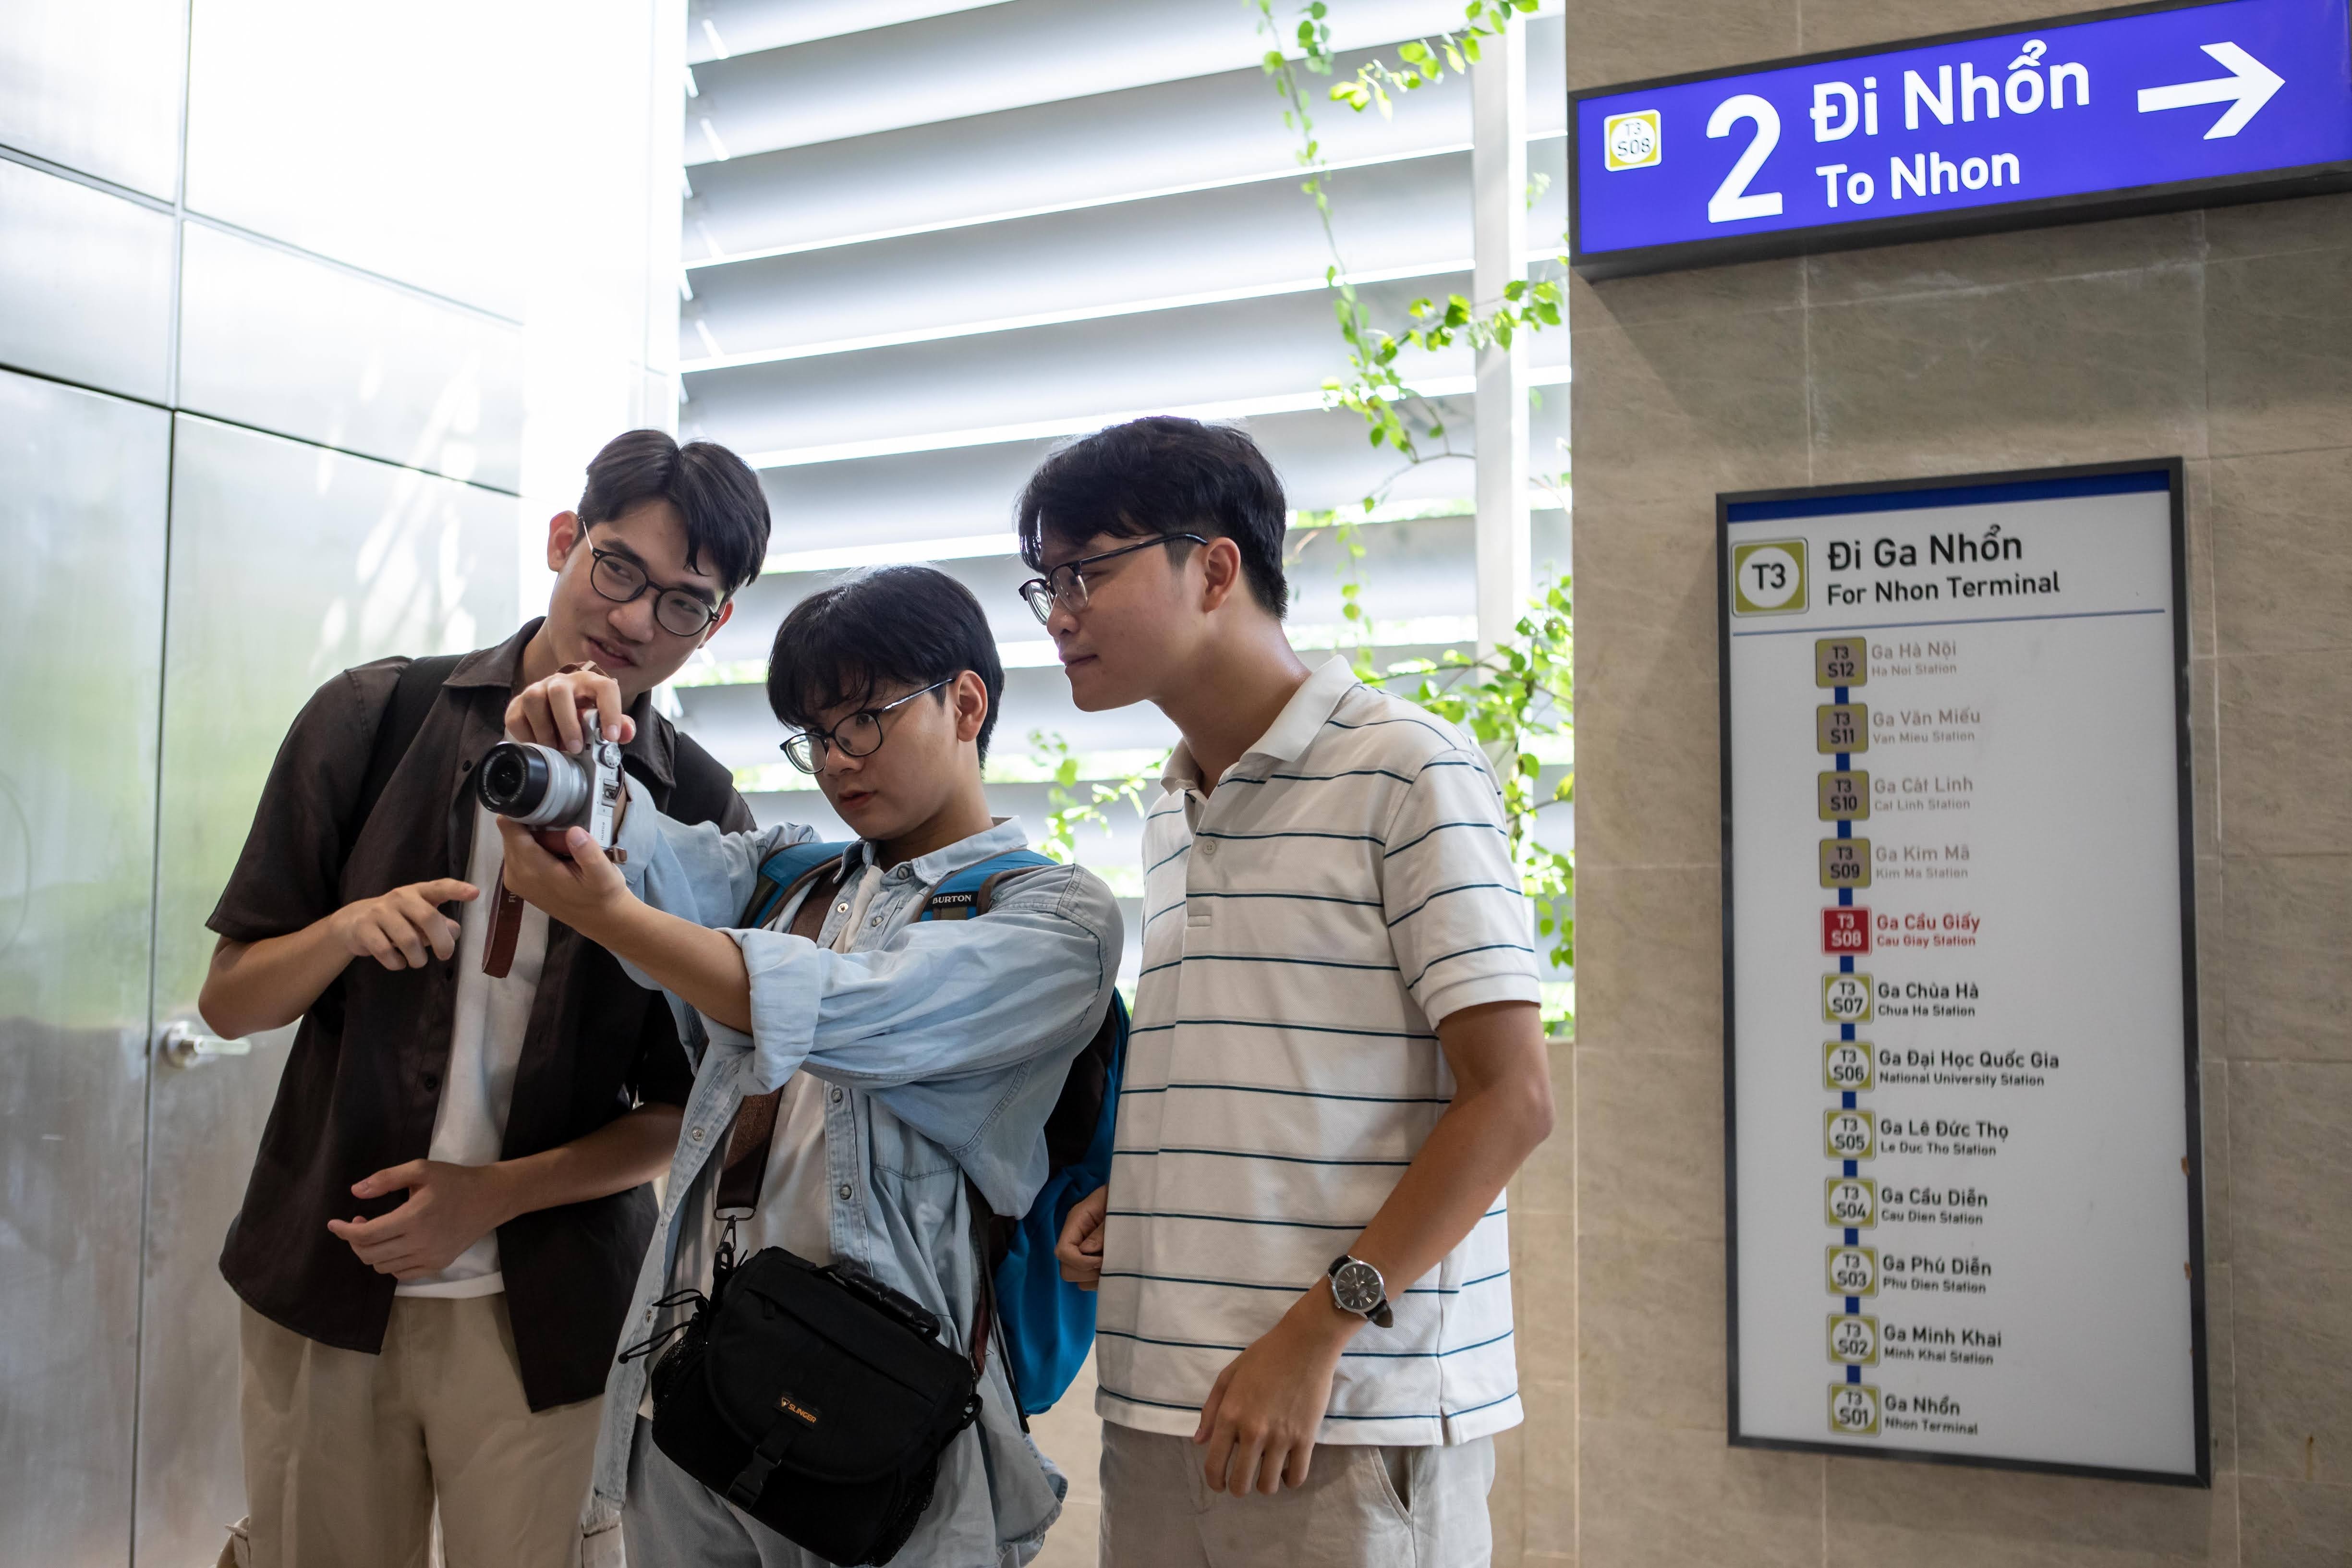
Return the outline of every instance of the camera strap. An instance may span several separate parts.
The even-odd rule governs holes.
[[[525,900],[511,892],[506,885],[502,868],[491,908],[491,922],[484,951],[481,972],[492,979],[504,979],[509,974],[519,939]]]

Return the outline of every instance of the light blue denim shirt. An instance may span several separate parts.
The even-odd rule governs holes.
[[[670,1001],[698,1067],[667,1181],[660,1227],[642,1268],[622,1342],[637,1342],[684,1316],[653,1305],[673,1289],[698,1285],[720,1149],[742,1097],[776,1089],[802,1069],[835,1087],[824,1108],[831,1249],[937,1313],[954,1349],[966,1348],[980,1289],[965,1177],[998,1215],[1024,1214],[1048,1172],[1043,1130],[1073,1059],[1097,1029],[1112,994],[1122,939],[1120,914],[1100,879],[1072,866],[1043,869],[1005,883],[980,919],[919,922],[932,888],[961,868],[1027,844],[1019,824],[1009,821],[887,872],[849,941],[839,941],[846,903],[829,910],[818,942],[774,930],[732,930],[751,976],[752,1030],[748,1036]],[[1059,1511],[1067,1483],[1023,1433],[999,1356],[990,1356],[981,1386],[982,1415],[945,1454],[932,1506],[896,1562],[915,1568],[988,1568],[1027,1560]],[[799,825],[735,835],[664,818],[642,802],[628,812],[617,841],[630,889],[649,904],[721,930],[739,921],[768,854],[815,836]],[[618,1561],[618,1521],[647,1366],[638,1358],[612,1370],[584,1527],[586,1562]],[[872,863],[872,845],[849,852],[854,868]]]

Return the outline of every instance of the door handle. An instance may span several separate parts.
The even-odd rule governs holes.
[[[251,1054],[251,1043],[244,1039],[226,1039],[207,1034],[183,1021],[165,1026],[157,1037],[155,1047],[157,1055],[174,1067],[190,1069],[219,1058],[242,1057]]]

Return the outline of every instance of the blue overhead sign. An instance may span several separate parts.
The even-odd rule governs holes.
[[[1601,276],[2352,186],[2352,0],[2226,0],[2150,6],[1571,94],[1572,260],[1581,273]]]

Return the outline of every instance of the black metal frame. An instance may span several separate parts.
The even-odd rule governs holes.
[[[1894,244],[2352,190],[2352,160],[2259,173],[2044,198],[1968,208],[1680,242],[1588,255],[1582,248],[1579,190],[1579,106],[1585,100],[2027,32],[2219,4],[2224,0],[2147,0],[2138,4],[1776,59],[1735,68],[1704,70],[1573,90],[1568,94],[1567,146],[1570,265],[1580,276],[1594,280],[1708,266],[1871,247]]]
[[[1719,494],[1716,497],[1723,968],[1727,1439],[1731,1446],[2038,1472],[2210,1489],[2212,1464],[2206,1318],[2200,1024],[2188,611],[2184,461],[2177,458]],[[2192,1475],[1851,1444],[1746,1436],[1740,1431],[1738,1109],[1733,881],[1734,858],[1729,510],[1736,504],[1892,493],[2157,471],[2168,478],[2183,995],[2184,1094],[2193,1399],[2197,1468]]]

